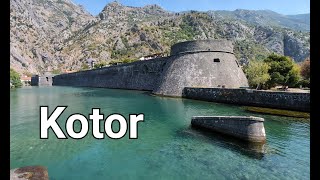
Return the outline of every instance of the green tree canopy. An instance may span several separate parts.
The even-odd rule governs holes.
[[[277,85],[288,86],[295,86],[298,82],[300,78],[299,66],[289,57],[275,54],[272,54],[267,57],[264,61],[266,63],[271,67],[268,71],[268,72],[271,78],[270,78],[266,84],[268,88],[269,88],[273,87]]]
[[[94,65],[94,68],[96,68],[94,69],[101,68],[107,65],[108,64],[104,61],[101,62],[97,63]]]
[[[18,88],[22,86],[22,82],[21,82],[19,73],[17,73],[14,69],[10,68],[10,81],[15,88]]]
[[[113,60],[108,63],[110,65],[115,65],[119,63],[122,63],[120,64],[125,63],[131,63],[137,61],[136,59],[123,59],[119,60]]]
[[[263,85],[270,79],[270,75],[268,73],[268,69],[269,71],[270,67],[268,64],[261,61],[253,60],[251,60],[248,66],[245,70],[245,72],[248,78],[249,86],[252,87],[256,87],[256,89],[258,89]]]
[[[80,71],[88,70],[89,69],[89,65],[87,63],[83,63],[81,67]]]

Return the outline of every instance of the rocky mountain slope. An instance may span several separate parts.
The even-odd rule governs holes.
[[[86,24],[95,19],[91,15],[82,8],[68,0],[10,0],[10,65],[21,73],[24,72],[37,73],[49,67],[55,68],[64,63],[64,56],[60,52],[66,45],[64,44],[64,40],[70,37],[75,32],[83,28]]]
[[[182,41],[200,39],[218,39],[225,38],[234,41],[236,54],[242,64],[251,59],[260,59],[273,52],[290,56],[297,62],[304,60],[309,54],[309,42],[308,21],[304,21],[305,16],[285,16],[269,11],[246,11],[248,10],[198,12],[194,11],[177,13],[168,12],[156,5],[151,5],[143,7],[128,7],[115,2],[108,4],[99,15],[95,17],[87,13],[84,9],[68,0],[11,0],[11,54],[10,63],[12,67],[21,73],[27,72],[36,73],[46,70],[79,70],[85,64],[87,59],[92,58],[98,61],[107,61],[125,59],[137,59],[143,56],[156,53],[169,53],[171,45]],[[263,14],[265,13],[273,13],[273,16]]]
[[[310,14],[288,15],[284,15],[268,10],[258,10],[256,11],[252,10],[248,10],[238,9],[234,11],[209,11],[208,13],[215,15],[217,17],[225,19],[232,19],[238,21],[245,21],[255,25],[262,26],[275,26],[279,27],[286,28],[298,31],[304,31],[306,32],[310,31]]]

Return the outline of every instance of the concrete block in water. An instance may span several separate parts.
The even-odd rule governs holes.
[[[266,140],[266,135],[264,125],[264,119],[259,117],[255,117],[249,116],[251,117],[241,116],[193,116],[191,122],[192,126],[194,126],[212,130],[218,132],[236,137],[247,141],[254,142],[265,142]]]
[[[46,168],[42,166],[26,166],[28,167],[23,167],[10,170],[10,180],[49,180],[47,168]]]

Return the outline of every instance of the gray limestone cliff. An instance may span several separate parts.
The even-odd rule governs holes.
[[[143,7],[129,7],[116,2],[112,2],[106,5],[100,13],[96,16],[91,15],[80,6],[69,0],[10,0],[10,66],[20,73],[36,73],[55,70],[81,70],[87,59],[94,58],[99,62],[109,62],[113,60],[138,59],[143,56],[158,53],[168,54],[172,45],[183,41],[211,39],[227,39],[233,42],[235,47],[234,52],[240,63],[246,63],[252,59],[261,59],[273,52],[292,57],[297,63],[309,56],[310,51],[308,25],[309,27],[308,15],[292,16],[281,15],[270,11],[250,11],[246,10],[201,12],[193,11],[175,13],[167,11],[156,5],[150,5]]]

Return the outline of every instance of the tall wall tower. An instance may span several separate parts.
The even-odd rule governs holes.
[[[248,81],[239,64],[233,52],[233,46],[231,42],[226,40],[200,40],[196,41],[189,41],[176,44],[171,47],[171,58],[168,59],[161,76],[159,86],[152,91],[155,94],[171,96],[182,96],[184,87],[216,87],[237,88],[245,86],[248,86]]]

